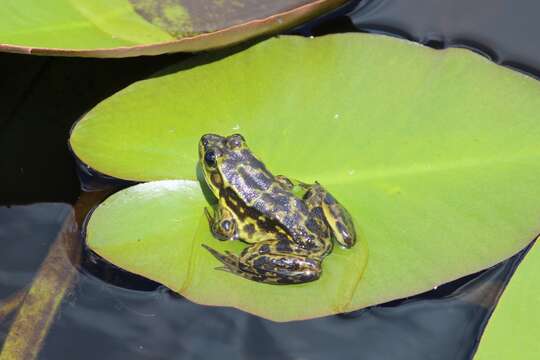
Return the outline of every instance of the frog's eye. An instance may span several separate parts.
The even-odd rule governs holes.
[[[216,155],[214,151],[209,151],[205,154],[204,158],[207,165],[211,167],[215,166],[216,162]]]
[[[233,149],[242,145],[245,141],[245,140],[242,135],[238,134],[234,134],[229,137],[227,141],[229,147]]]

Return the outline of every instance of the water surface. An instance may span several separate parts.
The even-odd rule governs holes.
[[[523,254],[518,255],[490,269],[455,281],[423,294],[347,314],[284,324],[270,322],[234,309],[197,305],[152,282],[122,271],[85,253],[79,279],[71,293],[65,298],[40,355],[41,359],[71,358],[76,359],[211,359],[215,358],[258,359],[433,359],[470,359],[482,330],[500,293]],[[167,65],[183,59],[186,55],[166,55],[158,57],[110,60],[96,59],[69,59],[0,54],[0,91],[3,101],[0,111],[0,217],[0,299],[29,284],[81,192],[75,163],[67,146],[69,130],[74,122],[93,106],[116,91]],[[495,61],[537,74],[540,67],[540,47],[531,35],[538,34],[539,23],[534,19],[540,5],[534,1],[509,2],[480,0],[475,2],[458,1],[450,2],[421,0],[395,1],[376,0],[359,2],[295,31],[306,35],[350,31],[382,32],[416,40],[438,48],[448,46],[465,46],[486,54]],[[4,337],[9,328],[9,320],[0,323],[0,339]]]

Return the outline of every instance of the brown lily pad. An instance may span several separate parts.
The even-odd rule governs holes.
[[[253,0],[230,1],[207,0],[203,1],[189,0],[45,0],[38,3],[30,0],[6,0],[0,11],[3,20],[0,24],[0,51],[29,54],[95,57],[122,57],[144,55],[153,55],[175,52],[193,52],[227,46],[261,35],[275,33],[309,20],[343,4],[347,0],[286,0],[261,2]]]

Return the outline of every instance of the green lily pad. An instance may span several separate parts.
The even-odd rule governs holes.
[[[155,202],[159,210],[140,203],[156,183],[140,185],[117,195],[96,212],[88,233],[88,245],[106,259],[126,269],[160,281],[199,303],[233,306],[278,321],[302,319],[351,310],[423,292],[438,285],[495,264],[520,250],[539,233],[540,154],[539,141],[540,85],[531,78],[496,65],[465,49],[437,51],[402,40],[367,34],[343,34],[317,38],[285,37],[269,40],[228,58],[184,71],[166,73],[132,85],[98,105],[75,126],[69,143],[79,158],[88,165],[111,176],[140,181],[175,179],[196,180],[197,142],[203,133],[242,133],[253,150],[273,172],[309,182],[319,181],[347,207],[358,227],[361,241],[369,247],[368,265],[362,275],[356,253],[340,251],[326,259],[324,279],[300,286],[278,287],[255,283],[213,270],[219,264],[197,245],[204,242],[219,249],[240,250],[241,243],[222,243],[212,238],[201,214],[205,203],[195,183],[176,198],[186,208],[167,211],[168,195]],[[190,280],[180,285],[177,267],[161,267],[160,246],[139,251],[133,246],[146,221],[166,224],[184,217],[191,221],[181,229],[163,224],[160,243],[169,252],[193,246]],[[316,295],[306,299],[303,288],[316,287]],[[131,220],[131,211],[145,214]],[[104,236],[117,227],[119,233]],[[339,270],[342,262],[350,271]],[[118,211],[108,215],[108,206]]]
[[[191,52],[226,46],[260,35],[278,31],[295,26],[343,4],[347,0],[283,0],[277,1],[237,0],[82,0],[5,0],[0,9],[0,51],[44,55],[103,57],[118,57],[161,54],[171,52]]]
[[[509,284],[502,295],[482,337],[479,348],[474,358],[475,360],[490,359],[507,359],[526,360],[536,358],[540,352],[540,346],[538,342],[538,334],[540,330],[540,311],[538,307],[540,300],[540,288],[537,284],[540,271],[540,252],[535,243],[518,267]]]
[[[214,270],[220,263],[200,244],[204,243],[222,252],[229,250],[238,254],[246,245],[240,242],[219,242],[210,235],[207,219],[203,214],[203,207],[208,206],[198,182],[186,180],[165,180],[145,183],[131,187],[112,196],[97,208],[90,220],[87,229],[87,241],[92,250],[119,266],[137,274],[141,274],[161,283],[192,300],[201,304],[232,306],[270,319],[282,321],[320,316],[342,312],[359,282],[367,261],[367,252],[364,240],[348,251],[337,247],[323,263],[323,276],[316,282],[299,285],[277,286],[252,282],[226,272]],[[319,299],[308,306],[306,299]]]

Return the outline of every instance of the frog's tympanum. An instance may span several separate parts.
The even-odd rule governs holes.
[[[251,152],[242,136],[237,134],[226,137],[212,134],[202,136],[199,145],[199,157],[205,180],[218,201],[212,212],[205,209],[213,236],[221,240],[242,240],[250,245],[237,256],[227,251],[223,254],[203,244],[224,266],[218,268],[258,282],[274,284],[294,284],[308,282],[318,279],[322,274],[322,261],[333,249],[333,238],[346,249],[355,245],[356,235],[352,220],[347,211],[319,183],[309,184],[291,180],[283,176],[275,176]]]

